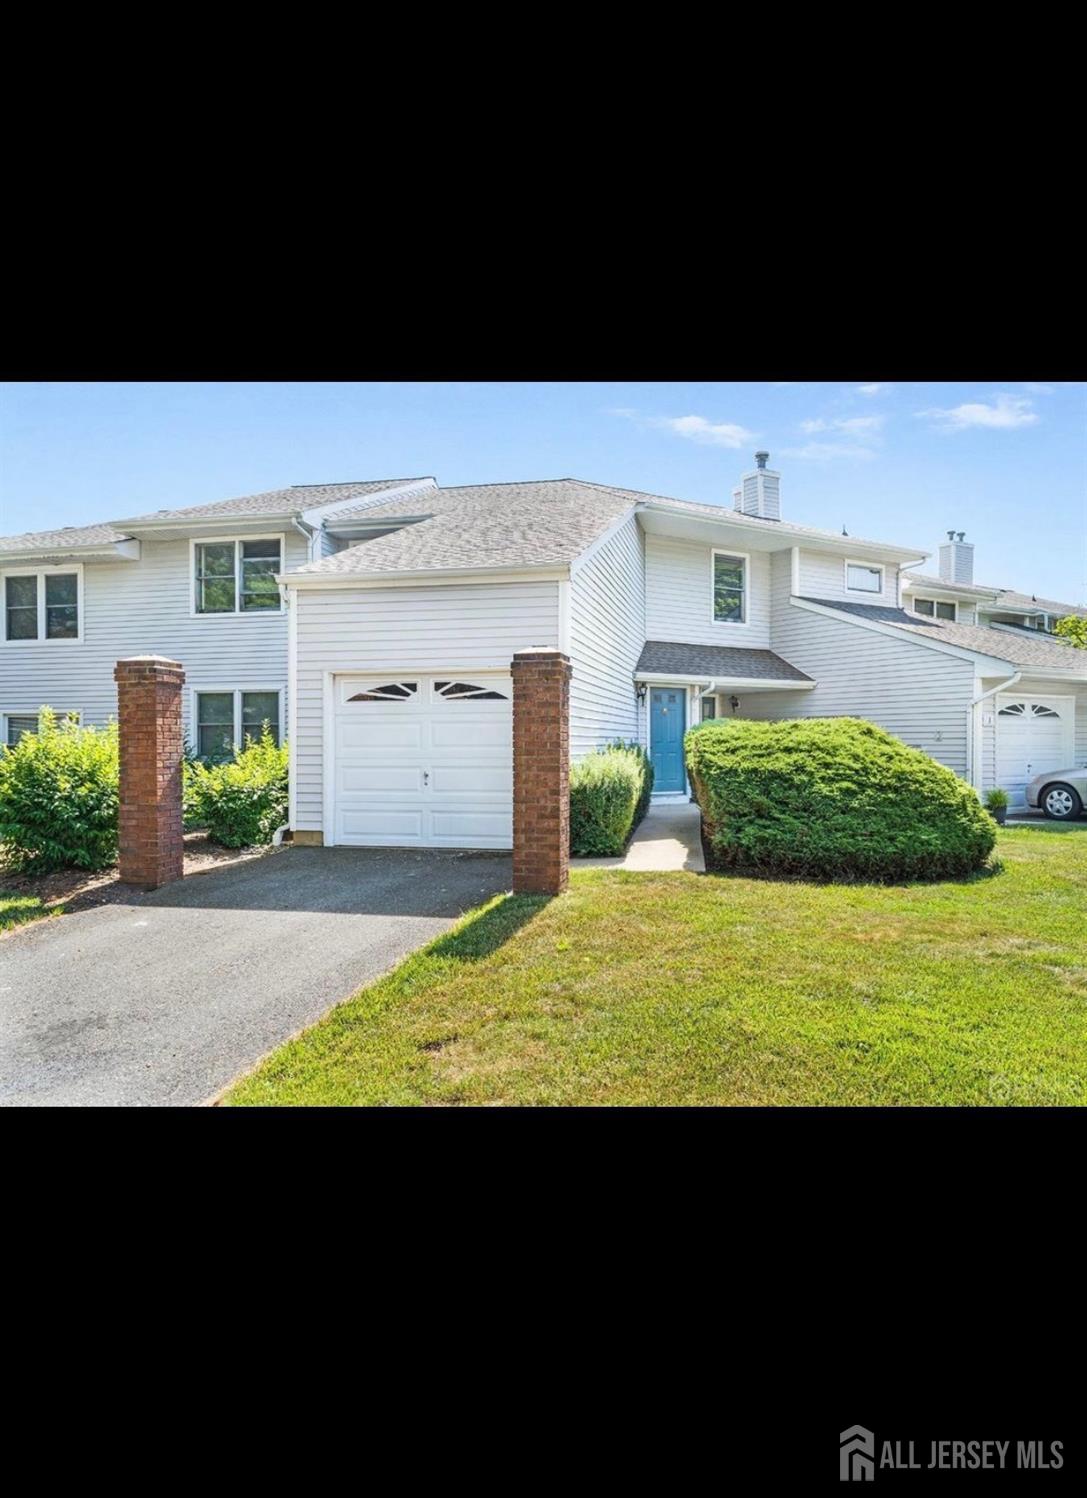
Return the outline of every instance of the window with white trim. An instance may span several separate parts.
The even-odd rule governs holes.
[[[733,624],[743,624],[746,620],[746,559],[740,556],[713,551],[713,620],[718,623]]]
[[[7,713],[3,715],[3,743],[8,747],[14,747],[25,734],[30,733],[36,734],[39,730],[40,718],[37,712],[30,713]],[[81,712],[77,710],[67,712],[57,712],[55,716],[58,726],[69,719],[78,724],[81,720]]]
[[[197,542],[193,543],[194,611],[202,615],[283,611],[275,574],[282,571],[282,536]]]
[[[914,612],[925,617],[934,618],[955,622],[957,617],[957,603],[927,598],[914,598],[912,606]]]
[[[71,641],[80,639],[80,584],[78,571],[57,571],[53,569],[41,569],[33,571],[9,572],[4,579],[4,638],[6,642],[27,641]]]
[[[216,762],[233,758],[236,748],[241,748],[247,736],[259,740],[266,722],[274,742],[278,745],[281,740],[282,693],[280,689],[235,689],[231,690],[200,691],[195,694],[193,733],[195,751],[201,759]]]
[[[853,562],[846,562],[846,586],[848,590],[870,593],[883,593],[883,567],[879,565],[862,564]]]

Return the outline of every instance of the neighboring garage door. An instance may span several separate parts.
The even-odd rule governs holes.
[[[334,842],[345,845],[504,848],[512,846],[512,688],[509,676],[491,673],[427,676],[412,673],[401,678],[386,676],[337,676],[334,680]]]
[[[1012,693],[997,697],[996,728],[996,783],[1008,792],[1012,806],[1025,805],[1024,789],[1029,780],[1040,773],[1071,767],[1074,761],[1074,699],[1061,697],[1020,697]]]

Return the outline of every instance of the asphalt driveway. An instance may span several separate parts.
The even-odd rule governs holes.
[[[273,1047],[444,930],[464,911],[511,885],[511,862],[507,855],[376,849],[288,848],[248,863],[188,878],[154,893],[18,928],[0,942],[0,1105],[190,1105],[204,1102]]]

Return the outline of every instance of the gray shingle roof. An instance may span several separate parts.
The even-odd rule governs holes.
[[[907,571],[904,576],[912,583],[980,596],[987,601],[996,594],[995,607],[1011,611],[1037,609],[1052,613],[1077,615],[1087,617],[1087,607],[1025,594],[1014,590],[976,584],[968,585],[948,582],[938,577]]]
[[[785,534],[796,533],[818,540],[831,540],[839,547],[844,539],[841,533],[794,523],[786,519],[777,520],[747,515],[735,510],[731,503],[715,504],[682,500],[649,492],[628,489],[621,492],[629,494],[633,500],[663,505],[676,510],[711,516],[748,528],[759,530],[765,534],[768,530],[779,529]],[[857,535],[846,538],[855,544],[910,552],[917,558],[924,554],[924,548],[903,547],[884,541],[874,541]]]
[[[423,479],[393,478],[383,480],[296,486],[194,506],[161,510],[129,519],[145,521],[196,516],[263,514],[289,514],[369,495]]]
[[[24,550],[30,553],[41,553],[51,550],[90,546],[106,546],[125,539],[125,533],[105,523],[80,527],[64,527],[57,530],[28,533],[0,538],[0,552]]]
[[[352,499],[361,500],[348,513],[365,509],[367,497],[406,484],[426,482],[421,478],[400,478],[335,484],[301,485],[195,506],[161,510],[129,519],[132,523],[206,516],[258,514],[290,515]],[[51,550],[108,545],[128,538],[123,522],[107,522],[99,524],[0,537],[0,552],[25,551],[29,554],[44,554]]]
[[[662,641],[646,641],[635,670],[652,674],[675,674],[681,677],[710,678],[717,677],[722,679],[742,677],[763,680],[808,682],[809,677],[769,650],[726,646],[711,646]]]
[[[365,507],[367,519],[410,518],[413,522],[394,532],[355,545],[322,560],[292,570],[291,575],[335,575],[565,565],[574,559],[639,499],[633,492],[589,484],[571,479],[433,489]]]
[[[925,618],[898,608],[810,597],[807,601],[859,618],[890,625],[923,640],[948,644],[1010,662],[1014,665],[1067,669],[1067,675],[1087,678],[1087,654],[1048,636],[1030,635],[1024,631],[1006,631],[985,626],[972,626]]]

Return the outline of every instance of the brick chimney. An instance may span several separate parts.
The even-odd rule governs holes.
[[[766,466],[770,456],[767,451],[761,450],[755,453],[756,469],[742,475],[739,487],[733,491],[734,508],[743,514],[774,521],[780,521],[780,473],[770,470]]]
[[[973,544],[965,542],[965,533],[948,530],[947,541],[941,544],[939,550],[939,575],[942,581],[951,583],[973,584]]]

